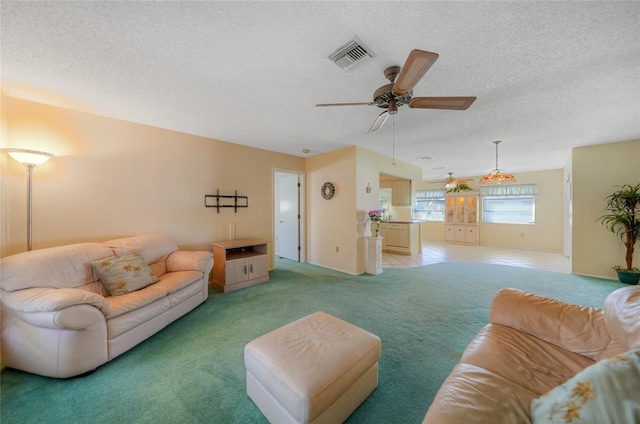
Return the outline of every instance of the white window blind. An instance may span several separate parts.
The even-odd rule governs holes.
[[[415,205],[413,209],[413,219],[432,221],[444,221],[445,205],[445,189],[438,189],[436,190],[417,190],[415,193]]]
[[[503,185],[485,186],[480,188],[480,196],[534,196],[539,194],[537,184],[521,184],[517,185],[511,184],[507,184]]]
[[[535,197],[539,192],[536,184],[521,184],[517,185],[509,184],[505,185],[488,186],[480,188],[480,193],[482,197],[482,220],[486,223],[516,224],[535,225]]]
[[[416,199],[437,198],[444,198],[445,194],[445,190],[443,189],[436,189],[434,190],[417,190],[415,193]]]

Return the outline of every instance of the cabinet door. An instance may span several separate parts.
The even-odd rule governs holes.
[[[268,274],[267,263],[267,255],[261,255],[259,256],[252,257],[248,259],[248,278],[251,279],[264,276]]]
[[[469,243],[477,243],[478,239],[478,236],[477,229],[474,225],[474,227],[466,227],[464,233],[464,242]]]
[[[453,197],[446,197],[445,199],[445,203],[446,223],[454,224],[455,220],[455,198]]]
[[[458,197],[456,197],[456,224],[464,224],[466,220],[465,218],[466,212],[466,197],[462,196]]]
[[[392,206],[411,206],[411,181],[407,180],[401,181],[394,181],[392,184]]]
[[[476,224],[477,222],[477,213],[478,209],[477,198],[476,196],[471,196],[467,197],[467,203],[466,207],[467,211],[467,216],[466,223],[469,224]]]
[[[458,242],[464,242],[465,240],[465,229],[464,227],[460,225],[461,226],[455,226],[455,241]]]
[[[410,248],[410,243],[409,224],[399,224],[391,223],[388,225],[387,234],[388,238],[387,243],[388,246],[393,246],[406,248]]]
[[[445,228],[445,241],[455,241],[455,226],[450,225],[446,225]]]
[[[232,284],[248,280],[249,276],[248,272],[249,270],[248,266],[247,259],[239,259],[235,260],[226,260],[225,280],[225,284]]]

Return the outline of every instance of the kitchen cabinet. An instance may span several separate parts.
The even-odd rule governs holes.
[[[392,206],[411,206],[411,180],[400,180],[398,181],[393,181],[392,186]]]
[[[383,241],[382,249],[387,252],[394,253],[398,253],[408,255],[416,254],[421,252],[420,239],[420,222],[410,222],[388,221],[386,223],[386,237]]]
[[[225,293],[268,281],[269,280],[267,247],[269,243],[265,240],[257,239],[239,239],[212,243],[214,261],[212,285],[222,292]]]
[[[387,251],[387,228],[388,224],[386,221],[382,221],[379,223],[380,227],[380,234],[379,234],[382,239],[382,251]]]
[[[450,243],[479,245],[478,201],[479,197],[477,192],[466,192],[460,193],[446,194],[445,199],[445,242]]]

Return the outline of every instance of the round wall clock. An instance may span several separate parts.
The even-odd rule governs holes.
[[[321,193],[322,197],[326,200],[328,200],[332,199],[335,193],[335,189],[334,185],[330,182],[325,182],[322,187],[321,189]]]

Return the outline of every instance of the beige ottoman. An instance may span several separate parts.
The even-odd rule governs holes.
[[[250,342],[245,346],[244,357],[247,375],[247,393],[271,423],[343,423],[378,385],[378,361],[381,351],[380,338],[347,322],[322,312],[316,312],[270,332]]]

